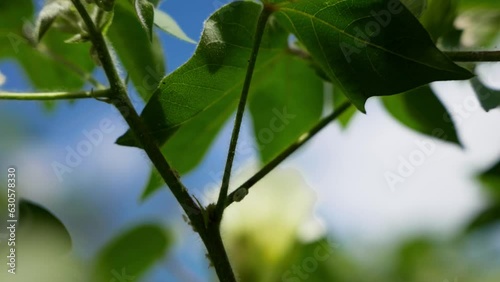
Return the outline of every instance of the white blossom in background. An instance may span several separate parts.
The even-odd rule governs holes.
[[[224,240],[231,256],[238,262],[240,256],[249,256],[247,248],[254,248],[261,256],[269,264],[279,263],[288,253],[290,249],[297,240],[315,240],[325,235],[323,225],[314,216],[314,207],[316,200],[315,193],[308,185],[299,170],[291,168],[281,169],[277,168],[249,190],[249,194],[240,202],[233,203],[225,212],[221,228]],[[243,173],[234,179],[234,183],[240,183],[250,177],[250,173]],[[304,232],[305,228],[309,232]]]

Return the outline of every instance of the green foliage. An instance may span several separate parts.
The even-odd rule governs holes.
[[[252,115],[254,133],[263,163],[267,163],[276,157],[282,150],[295,141],[305,132],[309,130],[320,119],[323,108],[323,82],[306,64],[304,60],[284,53],[282,57],[267,66],[265,72],[257,73],[252,89],[253,96],[250,100],[249,109]]]
[[[164,12],[160,10],[156,9],[154,13],[154,23],[157,27],[166,32],[180,39],[190,43],[196,43],[196,42],[187,36],[177,23],[171,16]]]
[[[393,96],[383,97],[383,102],[385,107],[393,117],[406,126],[421,133],[460,145],[454,124],[444,117],[449,116],[447,111],[438,99],[434,94],[430,86],[426,85],[406,92],[402,94]]]
[[[495,90],[490,88],[485,85],[480,81],[479,77],[475,77],[470,80],[472,86],[483,108],[487,112],[500,106],[500,90]]]
[[[116,3],[114,10],[114,17],[113,24],[109,27],[108,36],[113,46],[136,89],[142,98],[147,101],[158,85],[159,81],[165,75],[165,66],[162,47],[156,35],[153,34],[152,43],[135,13],[134,7],[127,0],[121,0]]]
[[[426,31],[412,14],[398,1],[358,1],[354,2],[314,0],[310,1],[300,1],[286,2],[279,6],[276,17],[288,30],[296,35],[312,56],[317,61],[336,86],[340,87],[357,108],[364,112],[364,103],[370,97],[397,94],[430,82],[440,80],[457,80],[470,78],[472,74],[452,62],[436,48]]]
[[[45,250],[47,256],[52,255],[62,255],[68,253],[71,249],[72,242],[71,237],[63,223],[54,215],[43,207],[27,200],[21,200],[19,203],[19,225],[20,239],[23,243],[26,242],[26,244],[35,242]]]
[[[153,37],[153,31],[154,17],[155,19],[154,12],[154,5],[148,1],[146,0],[134,0],[134,6],[141,25],[150,39],[151,41]]]
[[[161,176],[157,170],[153,167],[150,173],[147,184],[146,185],[142,195],[141,196],[141,200],[143,201],[150,197],[152,195],[160,188],[165,185],[165,184]]]
[[[35,88],[39,90],[55,90],[64,87],[64,90],[78,90],[84,85],[95,65],[88,54],[89,52],[89,46],[84,44],[75,46],[63,43],[66,35],[62,30],[54,29],[42,33],[46,34],[41,42],[37,44],[31,40],[34,30],[34,26],[30,24],[29,20],[33,17],[33,5],[31,0],[20,0],[11,5],[9,1],[3,1],[0,5],[0,52],[0,58],[14,58],[22,67]]]
[[[344,103],[349,101],[341,89],[338,87],[333,86],[333,95],[332,99],[333,103],[333,109],[337,109]],[[356,113],[358,111],[354,108],[352,107],[348,109],[347,108],[346,112],[339,117],[338,120],[340,124],[343,128],[346,128],[352,118]]]
[[[490,168],[478,175],[478,178],[485,188],[489,197],[490,201],[486,207],[478,213],[471,221],[466,228],[466,233],[471,233],[469,232],[484,230],[484,229],[500,223],[500,161]]]
[[[140,281],[141,275],[145,274],[154,264],[164,256],[171,244],[171,238],[161,226],[146,224],[134,228],[121,234],[106,246],[100,253],[95,265],[94,281],[99,282],[108,282],[117,279],[117,275],[121,276],[125,275],[128,277],[126,281]]]
[[[182,173],[191,169],[199,162],[220,129],[236,107],[237,98],[240,93],[245,73],[247,62],[253,42],[253,33],[260,8],[258,4],[247,2],[236,2],[219,10],[206,22],[201,41],[193,57],[184,65],[164,79],[141,115],[161,145],[168,140],[164,151],[175,167]],[[259,114],[275,115],[274,108],[281,112],[288,104],[303,113],[304,120],[291,122],[282,136],[275,138],[266,145],[263,158],[268,160],[270,155],[275,155],[281,147],[292,142],[306,126],[319,117],[318,101],[322,99],[321,82],[306,65],[288,51],[287,33],[277,26],[270,25],[267,30],[260,51],[250,95],[255,111],[260,99],[267,94],[268,101],[273,101],[268,110],[259,111]],[[264,127],[269,127],[270,120],[262,118],[254,125],[257,132]],[[135,145],[128,133],[118,140],[118,144]],[[300,102],[305,100],[312,108],[297,109]],[[190,155],[185,153],[189,145]],[[287,94],[283,90],[294,91]],[[279,79],[272,79],[278,76],[284,76]],[[286,70],[286,66],[295,66]]]

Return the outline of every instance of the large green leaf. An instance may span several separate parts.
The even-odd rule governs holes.
[[[337,0],[329,1],[315,0],[306,1],[288,1],[278,4],[276,17],[290,32],[294,33],[332,80],[360,110],[364,112],[364,104],[369,97],[390,95],[400,93],[433,81],[467,79],[473,76],[470,72],[456,65],[436,48],[429,35],[416,18],[398,1],[374,0],[345,1]]]
[[[262,161],[266,163],[271,160],[289,145],[298,139],[301,135],[312,127],[320,119],[323,108],[323,82],[307,64],[304,60],[284,54],[280,58],[268,66],[265,72],[258,73],[255,78],[257,82],[252,86],[253,96],[250,100],[250,111],[252,115],[254,132]]]
[[[155,264],[159,260],[164,257],[171,243],[171,238],[165,230],[156,225],[146,224],[134,228],[116,238],[111,242],[100,252],[95,265],[94,279],[92,281],[100,282],[119,281],[140,281],[141,276]]]
[[[484,110],[489,111],[498,107],[500,107],[500,90],[495,90],[490,88],[486,86],[480,81],[479,77],[475,77],[471,79],[471,84]]]
[[[427,85],[406,92],[399,95],[383,97],[382,99],[385,106],[389,113],[406,126],[421,133],[438,138],[445,141],[460,144],[454,124],[450,121],[444,118],[449,115],[446,109],[435,95],[429,85]]]
[[[161,84],[143,111],[142,116],[159,143],[162,144],[169,138],[183,125],[187,124],[190,120],[214,107],[219,107],[223,115],[230,114],[234,107],[221,107],[219,103],[231,103],[237,100],[242,86],[253,43],[253,37],[258,16],[261,9],[260,5],[250,2],[234,2],[220,9],[206,21],[201,40],[193,57],[185,64],[162,80]],[[267,70],[268,66],[287,52],[287,34],[280,28],[269,26],[263,40],[256,67],[256,73]],[[125,145],[137,145],[129,132],[118,140],[118,144]],[[212,114],[217,114],[217,110],[212,109]],[[199,134],[197,138],[206,138]]]
[[[159,82],[165,73],[165,67],[162,47],[157,37],[153,33],[153,42],[150,41],[146,32],[135,14],[134,8],[131,3],[125,0],[120,0],[115,5],[113,22],[110,27],[107,34],[126,71],[138,92],[146,102],[157,87]]]

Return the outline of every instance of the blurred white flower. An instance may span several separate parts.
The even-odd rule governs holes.
[[[315,195],[297,169],[287,168],[283,169],[277,168],[249,190],[249,194],[240,202],[233,203],[225,212],[221,227],[221,231],[231,256],[251,255],[246,248],[255,248],[257,252],[266,263],[271,264],[279,263],[287,254],[290,249],[296,241],[303,238],[314,240],[324,235],[324,230],[322,225],[314,216]],[[243,173],[235,178],[235,182],[239,183],[249,177],[251,173]]]

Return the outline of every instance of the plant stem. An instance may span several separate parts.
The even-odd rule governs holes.
[[[201,237],[207,249],[212,264],[220,281],[223,282],[237,282],[235,277],[224,246],[220,232],[220,222],[212,222],[207,228],[206,232]]]
[[[140,143],[162,177],[176,198],[186,211],[187,215],[191,218],[199,209],[176,174],[165,159],[153,138],[135,110],[127,94],[126,88],[118,74],[115,64],[113,61],[104,38],[101,32],[97,30],[90,16],[80,0],[72,0],[75,7],[81,16],[88,28],[91,40],[95,47],[107,77],[110,83],[111,97],[110,95],[111,102],[119,111]]]
[[[496,62],[500,61],[500,51],[450,51],[448,52],[444,52],[452,61],[459,62]]]
[[[72,0],[73,3],[89,30],[89,35],[109,81],[112,93],[111,102],[119,111],[128,124],[135,137],[142,147],[185,212],[189,219],[191,224],[196,232],[198,232],[205,245],[221,282],[236,282],[235,278],[220,236],[219,224],[211,224],[207,226],[203,216],[204,211],[197,205],[184,186],[177,175],[166,160],[160,150],[156,141],[149,133],[147,128],[134,108],[127,94],[126,88],[117,71],[116,66],[112,59],[102,33],[98,31],[87,11],[80,0]]]
[[[223,212],[226,206],[227,197],[231,173],[239,135],[244,112],[252,79],[261,41],[263,36],[267,21],[272,12],[272,10],[267,7],[265,5],[259,17],[256,29],[253,48],[252,49],[240,99],[237,110],[229,148],[220,191],[215,211],[215,221],[219,222],[221,220]]]
[[[255,184],[263,178],[287,158],[319,132],[324,128],[331,122],[335,120],[343,113],[352,105],[350,102],[344,102],[341,106],[328,116],[324,118],[317,124],[307,132],[302,135],[299,139],[283,151],[275,158],[267,164],[253,176],[244,183],[233,192],[230,194],[226,203],[226,207],[233,203],[235,201],[235,197],[240,189],[249,189]]]
[[[111,92],[108,88],[104,90],[89,91],[67,92],[51,92],[29,93],[22,93],[6,92],[0,91],[0,100],[52,100],[73,99],[96,98],[109,98]]]

